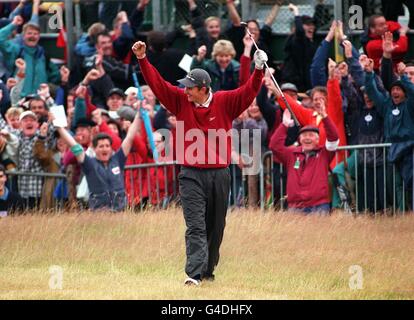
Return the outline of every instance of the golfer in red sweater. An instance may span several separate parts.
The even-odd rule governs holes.
[[[339,140],[337,130],[334,124],[328,117],[325,108],[321,111],[322,121],[326,134],[326,141],[324,146],[319,146],[319,128],[313,125],[309,125],[302,128],[299,133],[299,140],[300,146],[296,147],[285,147],[285,141],[288,126],[293,126],[293,121],[288,110],[286,109],[283,116],[283,124],[280,125],[271,138],[270,147],[278,161],[284,165],[287,171],[287,200],[289,209],[302,212],[306,214],[315,213],[329,213],[330,207],[329,186],[328,181],[329,165],[335,155]]]
[[[146,44],[140,41],[135,43],[132,49],[138,59],[141,71],[145,80],[161,103],[172,113],[177,117],[177,129],[175,149],[178,163],[183,165],[179,174],[179,186],[185,221],[187,228],[185,237],[187,259],[185,271],[188,277],[185,281],[185,285],[200,285],[202,280],[214,280],[214,269],[219,260],[219,248],[222,241],[228,204],[230,187],[230,174],[229,167],[231,156],[231,134],[227,134],[222,138],[211,138],[211,132],[223,131],[228,132],[232,127],[232,121],[248,108],[258,93],[262,82],[264,63],[268,60],[265,52],[259,50],[254,54],[255,70],[246,83],[237,89],[229,91],[221,91],[213,93],[210,88],[211,79],[208,73],[201,69],[194,69],[183,79],[178,81],[186,88],[181,89],[165,81],[146,58]],[[196,139],[197,148],[193,147]]]

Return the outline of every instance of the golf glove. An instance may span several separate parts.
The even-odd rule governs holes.
[[[282,121],[284,126],[288,128],[294,126],[294,121],[291,117],[291,115],[288,109],[285,109],[284,113],[283,114],[283,119]]]
[[[266,53],[262,50],[256,50],[256,51],[254,54],[254,60],[256,69],[260,69],[259,70],[263,69],[264,65],[264,63],[268,61],[268,58]]]

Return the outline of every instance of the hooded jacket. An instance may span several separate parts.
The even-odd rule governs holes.
[[[407,98],[398,105],[394,105],[392,98],[388,93],[384,94],[378,90],[374,77],[374,73],[366,73],[366,86],[365,84],[366,91],[369,97],[374,103],[377,110],[384,119],[384,132],[385,142],[389,142],[393,143],[402,142],[413,140],[414,124],[414,86],[405,75],[401,77],[401,82],[404,86],[407,93]]]

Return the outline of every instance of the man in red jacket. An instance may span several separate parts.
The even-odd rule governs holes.
[[[186,237],[186,245],[187,261],[185,270],[188,277],[185,281],[185,285],[200,285],[201,280],[214,280],[214,269],[219,259],[219,249],[223,236],[230,189],[230,173],[229,169],[231,150],[231,135],[232,121],[248,108],[258,93],[262,82],[264,64],[267,60],[267,55],[261,50],[256,51],[254,58],[256,68],[246,83],[237,89],[228,91],[218,91],[213,94],[210,87],[211,79],[207,72],[201,69],[194,69],[183,79],[178,81],[185,86],[184,90],[172,85],[161,77],[159,73],[149,62],[146,57],[146,44],[140,41],[135,43],[132,49],[138,60],[143,77],[162,105],[177,117],[177,128],[175,148],[178,163],[183,164],[179,176],[179,186],[185,221],[187,226]],[[219,133],[220,131],[231,132],[223,138],[211,138],[211,132]]]
[[[321,110],[322,121],[326,134],[326,142],[324,146],[319,146],[319,131],[318,127],[311,125],[306,126],[301,129],[299,133],[299,140],[300,146],[296,147],[285,147],[285,141],[288,127],[293,125],[293,121],[288,110],[286,109],[283,116],[283,122],[271,137],[270,148],[273,152],[275,157],[284,165],[287,171],[287,199],[289,208],[298,211],[308,214],[317,212],[324,213],[329,213],[330,207],[329,186],[328,179],[329,165],[333,158],[339,142],[338,134],[334,123],[328,118],[326,110]]]
[[[369,18],[368,25],[369,28],[368,33],[368,40],[365,47],[368,57],[374,60],[374,70],[379,70],[380,65],[380,61],[383,55],[383,46],[382,46],[384,34],[388,31],[393,33],[394,39],[393,43],[395,47],[392,58],[395,66],[402,61],[408,50],[408,39],[406,35],[407,29],[406,27],[402,27],[398,22],[390,21],[386,21],[385,17],[381,15],[374,15]]]

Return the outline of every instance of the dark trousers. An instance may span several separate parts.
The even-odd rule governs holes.
[[[241,169],[236,165],[235,164],[231,164],[229,168],[231,175],[231,188],[230,201],[230,205],[233,206],[233,205],[239,207],[244,206],[245,202],[246,189],[243,181]]]
[[[199,279],[212,276],[215,268],[219,260],[219,249],[222,241],[228,204],[230,185],[230,173],[228,168],[214,169],[201,169],[186,167],[182,167],[179,176],[179,188],[187,230],[185,235],[187,260],[186,263],[185,271],[188,276],[195,279]]]

